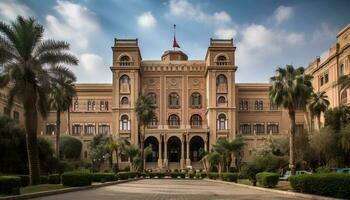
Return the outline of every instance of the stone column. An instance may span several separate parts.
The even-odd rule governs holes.
[[[161,134],[160,133],[159,141],[158,156],[158,167],[161,168],[163,167],[163,163],[161,162],[163,162],[162,157],[162,140],[163,138]]]
[[[182,136],[181,139],[181,152],[180,167],[182,169],[184,169],[185,162],[183,161],[185,161],[184,156],[184,147],[185,143],[184,140],[184,136]]]
[[[168,154],[167,150],[168,152],[167,147],[167,138],[165,134],[164,137],[164,154],[163,167],[167,168],[168,166],[168,157],[167,152]]]
[[[187,144],[186,148],[187,152],[186,150],[186,165],[189,166],[191,165],[191,162],[189,154],[190,154],[190,150],[189,143],[190,143],[189,138],[190,140],[189,134],[187,134],[186,141],[186,146]]]

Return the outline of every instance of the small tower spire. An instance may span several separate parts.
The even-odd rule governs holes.
[[[174,52],[176,47],[179,48],[180,48],[180,47],[176,40],[176,24],[174,24],[173,28],[174,26],[174,31],[173,44]]]

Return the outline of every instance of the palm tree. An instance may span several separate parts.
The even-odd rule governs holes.
[[[9,87],[8,107],[11,108],[15,96],[23,106],[24,109],[27,151],[29,164],[30,184],[34,185],[40,183],[40,174],[37,143],[37,133],[38,111],[43,118],[46,118],[49,106],[48,99],[48,95],[50,87],[50,72],[53,68],[48,66],[56,66],[60,64],[72,64],[76,65],[78,62],[77,58],[67,52],[70,46],[66,42],[51,40],[44,40],[43,35],[44,29],[34,18],[24,18],[20,16],[9,25],[0,21],[0,65],[1,69],[0,80],[0,88],[5,87]]]
[[[76,94],[74,83],[76,79],[75,75],[67,68],[62,67],[58,66],[59,67],[54,67],[52,71],[51,86],[49,97],[50,108],[56,110],[56,155],[59,160],[60,158],[60,151],[59,147],[60,141],[60,127],[61,119],[60,121],[61,112],[68,111],[72,103],[73,98]]]
[[[140,135],[141,153],[141,170],[145,169],[144,168],[144,157],[145,159],[144,150],[144,145],[145,131],[147,124],[151,121],[154,116],[154,112],[155,106],[153,105],[153,101],[151,97],[149,96],[140,96],[137,101],[136,104],[135,110],[137,115],[139,125],[143,128],[143,130]]]
[[[318,129],[319,131],[321,127],[321,122],[320,117],[321,119],[321,114],[325,112],[330,104],[330,103],[327,96],[325,91],[321,91],[323,92],[312,93],[311,97],[309,101],[309,109],[311,112],[311,118],[313,119],[315,115],[317,117]]]
[[[271,77],[271,83],[269,95],[271,102],[288,110],[288,114],[290,119],[290,135],[289,139],[290,147],[290,165],[291,171],[294,176],[295,173],[295,140],[295,126],[296,128],[295,113],[298,107],[304,109],[313,90],[311,80],[313,77],[304,73],[304,67],[295,68],[289,64],[285,68],[277,68],[276,72],[276,76]]]
[[[110,139],[108,143],[107,147],[109,150],[111,154],[111,158],[113,158],[113,152],[116,152],[116,163],[119,169],[119,163],[118,154],[120,146],[120,144],[111,137],[110,138]],[[112,168],[113,160],[113,159],[111,159],[111,163],[110,164]]]

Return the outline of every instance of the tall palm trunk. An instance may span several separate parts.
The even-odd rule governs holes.
[[[141,139],[140,137],[141,141],[141,171],[145,170],[144,169],[144,142],[145,128],[146,128],[144,124],[143,127],[143,133],[141,133]]]
[[[295,118],[295,111],[293,110],[289,110],[290,126],[290,136],[289,140],[290,146],[290,161],[289,166],[290,164],[291,174],[294,175],[295,175],[296,171],[295,160],[295,129],[296,125]]]
[[[37,140],[37,113],[36,104],[37,94],[35,91],[34,86],[30,86],[33,87],[28,89],[28,94],[30,94],[30,96],[24,103],[24,107],[25,113],[24,111],[25,118],[26,140],[28,159],[28,164],[30,179],[30,185],[35,185],[40,184],[40,166],[38,153]]]
[[[71,135],[70,124],[71,124],[70,121],[70,108],[68,108],[67,112],[68,126],[68,135]]]
[[[60,159],[60,147],[59,149],[60,141],[60,126],[61,122],[60,117],[61,112],[60,109],[57,109],[56,114],[56,153],[57,159]]]
[[[320,130],[321,126],[321,121],[320,117],[321,119],[321,114],[317,114],[317,118],[318,130]]]

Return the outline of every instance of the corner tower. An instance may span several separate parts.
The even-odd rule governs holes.
[[[116,138],[125,139],[129,140],[131,143],[138,144],[138,126],[137,117],[134,108],[140,92],[140,64],[142,59],[138,45],[138,39],[115,39],[112,49],[113,53],[113,65],[111,68],[113,75],[113,82],[112,113],[113,121],[112,128],[112,132]]]
[[[210,39],[210,43],[205,57],[206,69],[206,86],[207,90],[206,94],[207,104],[207,113],[206,113],[209,125],[210,137],[210,143],[213,144],[217,141],[217,139],[222,137],[231,139],[235,137],[236,127],[236,116],[235,73],[237,68],[235,65],[235,48],[233,43],[233,39],[226,40],[222,39]]]

